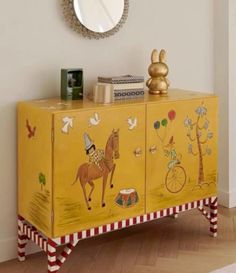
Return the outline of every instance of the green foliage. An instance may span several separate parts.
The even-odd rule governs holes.
[[[44,174],[43,173],[39,173],[39,177],[37,178],[39,178],[39,182],[41,186],[41,188],[42,190],[42,186],[45,186],[46,184],[46,178]]]

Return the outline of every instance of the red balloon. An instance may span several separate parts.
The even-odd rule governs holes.
[[[170,112],[169,110],[168,117],[170,121],[174,120],[176,116],[176,112],[173,110],[171,110]]]

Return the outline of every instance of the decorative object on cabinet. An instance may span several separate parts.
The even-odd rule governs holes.
[[[74,100],[83,99],[83,70],[81,69],[62,69],[61,72],[61,99],[66,100]]]
[[[98,77],[98,86],[110,86],[110,89],[114,91],[113,92],[114,100],[118,100],[131,99],[140,98],[144,96],[144,78],[143,76],[139,76],[125,75],[126,76],[106,77]]]
[[[152,62],[148,69],[149,75],[152,77],[147,80],[146,84],[149,89],[149,93],[155,95],[163,94],[167,94],[167,91],[170,85],[168,80],[167,77],[169,71],[168,67],[166,63],[166,53],[164,49],[161,50],[159,55],[158,57],[158,52],[155,48],[152,52],[151,58],[151,62]]]
[[[168,96],[161,97],[148,95],[142,100],[119,101],[109,105],[94,104],[90,101],[73,101],[65,108],[56,107],[61,103],[61,99],[50,99],[42,101],[21,102],[18,106],[18,222],[18,248],[19,260],[25,260],[25,246],[28,240],[32,240],[48,253],[48,269],[50,273],[57,272],[80,240],[101,234],[172,215],[197,207],[210,223],[210,232],[215,238],[217,234],[217,117],[218,101],[216,96],[181,90],[171,90]],[[31,142],[26,134],[25,122],[28,118],[37,129],[37,136]],[[201,147],[203,155],[209,149],[208,156],[203,158],[203,176],[200,171],[199,155],[193,156]],[[59,245],[66,245],[61,254],[57,257],[56,250]],[[196,139],[192,148],[190,153],[189,143],[191,137]],[[202,135],[196,136],[196,126],[202,129]],[[198,188],[199,177],[204,177],[204,182]],[[203,142],[199,149],[197,141]],[[108,139],[104,143],[104,136]]]
[[[114,92],[113,87],[109,84],[97,84],[94,86],[93,93],[93,101],[96,103],[100,103],[105,104],[112,103],[114,100]]]
[[[98,39],[108,37],[116,33],[123,25],[126,21],[128,16],[129,4],[129,0],[105,0],[101,1],[97,0],[62,0],[62,6],[64,15],[71,28],[85,37],[91,39]]]

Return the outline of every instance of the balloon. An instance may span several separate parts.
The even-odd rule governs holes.
[[[166,127],[168,123],[167,119],[163,119],[161,122],[162,126],[165,127]]]
[[[171,110],[170,112],[169,110],[168,117],[170,121],[174,120],[176,116],[176,112],[173,110]]]
[[[160,122],[158,121],[157,120],[154,124],[154,128],[157,129],[161,128],[160,127]]]

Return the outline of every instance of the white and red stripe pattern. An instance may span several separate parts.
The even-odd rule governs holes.
[[[214,197],[210,198],[210,201],[208,205],[210,209],[209,213],[206,209],[204,209],[205,204],[204,206],[200,206],[198,207],[199,211],[203,214],[210,223],[210,232],[211,232],[213,237],[217,237],[217,197]]]
[[[217,207],[218,207],[217,198],[215,198],[210,204],[210,232],[212,233],[213,237],[217,237],[217,216],[218,212]]]
[[[25,249],[28,239],[27,237],[21,229],[21,227],[18,221],[18,260],[20,261],[24,261],[25,259]],[[23,218],[20,219],[23,220]]]
[[[81,231],[68,235],[56,238],[47,238],[38,232],[33,226],[28,223],[19,215],[18,222],[18,237],[19,235],[18,246],[19,260],[22,261],[25,259],[25,247],[27,239],[31,239],[47,253],[48,257],[48,273],[54,273],[58,272],[60,268],[79,241],[83,239],[95,236],[117,230],[158,219],[168,216],[173,215],[177,215],[181,212],[196,208],[198,208],[202,213],[210,222],[210,231],[215,238],[217,235],[217,197],[211,197],[196,201],[195,201],[178,206],[170,208],[164,209],[160,211],[148,213],[143,215],[119,221],[90,229]],[[57,258],[56,251],[56,247],[62,245],[66,245],[64,249],[61,254]],[[210,206],[210,212],[207,212],[204,208],[204,206]]]

